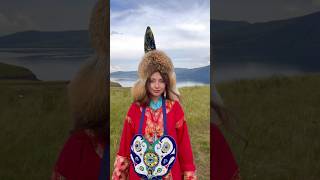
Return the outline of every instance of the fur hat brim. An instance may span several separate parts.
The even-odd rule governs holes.
[[[155,72],[158,72],[167,74],[169,78],[170,85],[169,94],[169,98],[172,99],[176,99],[180,94],[176,86],[176,75],[174,71],[174,67],[172,62],[170,58],[163,52],[158,50],[154,50],[146,53],[143,57],[139,65],[138,70],[138,74],[139,78],[132,88],[132,94],[135,101],[140,101],[147,97],[146,86],[147,79]]]

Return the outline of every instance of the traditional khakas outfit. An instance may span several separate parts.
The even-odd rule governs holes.
[[[211,172],[211,179],[216,180],[240,180],[240,175],[238,166],[230,149],[230,148],[218,127],[213,123],[211,123],[210,132],[211,130],[211,135],[210,139],[213,145],[212,144],[211,151],[211,166],[210,164]]]
[[[125,118],[119,148],[114,165],[115,169],[111,178],[117,180],[128,179],[133,180],[152,177],[149,176],[138,175],[137,164],[141,162],[140,159],[147,160],[143,158],[143,153],[140,158],[134,159],[136,146],[133,146],[137,134],[141,134],[143,139],[148,142],[146,144],[154,145],[156,150],[157,144],[161,140],[163,136],[168,136],[176,143],[170,144],[176,148],[172,151],[175,156],[175,160],[169,168],[169,172],[160,178],[165,179],[171,179],[175,180],[188,179],[196,179],[196,168],[194,162],[190,140],[187,126],[183,110],[176,95],[179,95],[176,85],[175,75],[173,65],[169,57],[164,52],[156,50],[152,32],[148,26],[146,33],[145,40],[145,54],[139,65],[138,71],[139,79],[134,85],[132,89],[132,93],[134,100],[129,109]],[[151,100],[150,104],[141,104],[139,100],[143,100],[147,96],[146,87],[146,80],[155,72],[164,73],[168,75],[171,88],[166,95],[159,98],[159,102],[154,102]],[[151,158],[151,162],[161,164],[161,157],[163,156],[154,153],[155,160]],[[151,169],[150,166],[140,165],[142,171],[145,167]],[[162,104],[162,107],[155,104]]]
[[[211,113],[210,134],[211,148],[211,166],[210,164],[211,173],[210,175],[212,180],[240,180],[239,168],[236,162],[232,152],[228,144],[219,128],[216,124],[223,124],[223,119],[228,119],[223,101],[218,92],[215,86],[211,90],[211,99],[212,97],[211,107],[213,111]]]
[[[70,136],[64,145],[55,164],[51,180],[87,180],[91,179],[94,180],[98,180],[105,145],[106,140],[98,136],[90,129],[76,131]]]
[[[174,164],[170,172],[166,178],[181,179],[182,175],[186,175],[186,179],[195,179],[195,168],[187,125],[185,120],[184,113],[180,104],[178,101],[174,101],[166,100],[167,124],[168,134],[175,139],[177,144],[178,158]],[[141,179],[134,171],[132,163],[130,159],[130,143],[134,135],[137,134],[139,126],[139,122],[142,110],[142,106],[137,103],[133,103],[130,107],[124,122],[124,125],[121,137],[120,144],[115,163],[115,169],[113,175],[113,179],[125,179],[125,177],[129,177],[129,179]],[[163,135],[163,126],[162,109],[153,110],[149,107],[146,107],[145,119],[142,127],[144,136],[150,143],[154,142],[154,139],[158,138]]]

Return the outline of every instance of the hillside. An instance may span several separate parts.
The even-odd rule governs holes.
[[[0,80],[3,79],[11,79],[30,80],[38,80],[36,76],[28,69],[26,68],[13,65],[6,64],[4,63],[0,63]]]
[[[110,87],[121,87],[121,85],[119,83],[110,81]]]
[[[210,83],[210,66],[206,66],[202,67],[190,69],[184,68],[175,68],[176,78],[177,76],[177,81],[181,82],[186,81],[191,81],[205,83]],[[109,77],[113,78],[130,80],[136,81],[134,80],[138,79],[137,72],[138,71],[117,71],[119,72],[114,72],[110,74],[111,76]]]
[[[211,37],[212,51],[212,55],[211,55],[216,63],[249,62],[257,62],[266,64],[289,65],[296,67],[306,72],[320,71],[320,53],[318,52],[320,45],[320,23],[318,23],[320,18],[320,12],[309,14],[310,15],[283,20],[273,21],[261,23],[229,22],[230,21],[212,20],[211,23],[211,28],[213,33]]]

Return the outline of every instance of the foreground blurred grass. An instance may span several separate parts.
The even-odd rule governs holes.
[[[209,179],[210,173],[210,158],[209,115],[209,103],[210,97],[209,86],[202,86],[198,87],[193,87],[181,88],[180,90],[182,97],[182,105],[184,109],[185,115],[189,130],[195,161],[197,167],[197,171],[199,179]],[[111,155],[111,160],[110,164],[113,165],[117,150],[119,145],[120,137],[122,131],[124,119],[132,100],[129,88],[124,88],[112,87],[110,96],[111,102],[110,127],[111,132],[110,136],[111,140],[111,150],[110,157]],[[111,165],[111,172],[113,171],[113,167]]]
[[[2,80],[0,83],[0,141],[1,145],[0,150],[0,180],[17,180],[24,179],[33,180],[37,179],[41,180],[50,178],[53,165],[60,149],[67,137],[71,124],[67,103],[66,94],[66,82],[49,82],[23,81],[10,81]]]
[[[242,177],[247,180],[303,180],[301,179],[315,180],[320,178],[320,76],[311,76],[291,77],[275,77],[264,80],[245,80],[228,83],[219,84],[218,88],[227,106],[237,120],[235,128],[245,136],[249,142],[248,147],[244,149],[244,143],[225,131],[225,134],[230,143],[239,163]]]

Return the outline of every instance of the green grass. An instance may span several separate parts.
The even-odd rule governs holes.
[[[54,164],[61,147],[68,136],[68,132],[71,126],[71,120],[68,109],[66,99],[66,82],[50,82],[24,81],[8,81],[0,81],[0,141],[1,145],[0,152],[0,179],[10,180],[27,179],[25,180],[45,179],[49,179]]]
[[[210,173],[209,165],[210,161],[210,141],[209,132],[210,134],[209,125],[209,101],[210,97],[209,88],[208,86],[203,86],[199,87],[192,87],[184,88],[180,89],[182,97],[182,105],[184,109],[185,113],[186,120],[188,125],[195,161],[197,167],[197,171],[199,179],[209,179]],[[111,145],[111,160],[110,164],[113,165],[117,150],[119,145],[120,135],[122,131],[124,119],[128,109],[132,101],[130,92],[130,88],[115,88],[111,87],[111,104],[110,125],[111,135],[110,133],[111,142],[110,147]],[[113,170],[113,166],[111,166],[111,173]]]
[[[237,158],[243,179],[250,180],[299,180],[303,179],[316,180],[320,175],[320,90],[320,75],[283,78],[276,77],[263,80],[245,80],[219,84],[217,87],[230,111],[235,115],[237,122],[235,128],[243,134],[249,141],[248,147],[244,151],[242,142],[226,131],[224,133]],[[35,180],[49,179],[52,168],[60,150],[66,139],[72,124],[67,102],[66,82],[49,82],[14,80],[0,80],[0,179],[11,180]],[[198,87],[196,88],[184,88],[180,90],[183,97],[182,103],[185,111],[198,171],[199,179],[208,179],[209,173],[209,128],[208,124],[209,106],[209,87]],[[113,165],[116,150],[118,146],[124,118],[131,101],[130,89],[126,88],[111,88],[111,165]]]
[[[320,110],[320,76],[310,75],[311,76],[291,77],[275,77],[263,80],[247,80],[237,81],[229,83],[219,84],[218,88],[226,104],[236,119],[236,123],[235,128],[243,134],[247,139],[249,143],[248,147],[244,150],[244,143],[227,132],[224,132],[234,152],[240,167],[242,178],[248,180],[253,180],[257,179],[262,180],[299,180],[303,179],[314,180],[319,179],[320,175]]]

